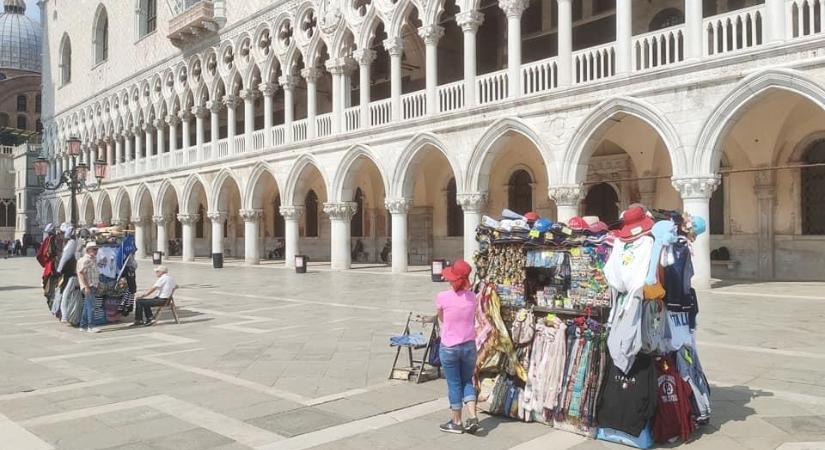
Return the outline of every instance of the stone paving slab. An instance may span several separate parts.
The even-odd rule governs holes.
[[[445,285],[430,282],[427,273],[395,276],[374,267],[340,274],[315,267],[305,276],[273,265],[249,268],[230,264],[220,271],[203,264],[168,263],[182,287],[177,298],[183,321],[179,326],[166,319],[156,327],[128,327],[128,322],[107,326],[97,335],[84,334],[50,318],[37,285],[39,268],[31,257],[0,261],[0,286],[15,284],[14,298],[0,295],[0,430],[5,430],[0,449],[8,442],[31,442],[32,448],[135,449],[325,449],[488,448],[492,449],[575,448],[587,449],[626,448],[613,444],[590,441],[540,425],[482,416],[485,429],[477,436],[456,436],[440,433],[437,426],[448,418],[444,380],[418,384],[386,381],[394,355],[387,338],[401,331],[408,311],[431,312],[433,295]],[[729,283],[722,288],[700,293],[699,348],[702,361],[713,386],[714,415],[711,423],[680,449],[733,449],[824,448],[825,433],[825,330],[820,326],[825,313],[825,283]],[[141,289],[153,281],[149,263],[142,261],[138,276]]]

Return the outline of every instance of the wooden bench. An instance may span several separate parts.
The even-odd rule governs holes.
[[[173,297],[170,297],[167,302],[162,305],[158,306],[153,313],[154,320],[153,324],[158,322],[160,319],[160,315],[165,307],[166,308],[170,309],[176,324],[180,324],[175,304]]]
[[[739,263],[739,261],[735,260],[711,260],[711,265],[714,266],[725,266],[728,270],[732,270],[736,268],[736,267]]]

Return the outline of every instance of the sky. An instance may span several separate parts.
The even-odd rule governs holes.
[[[25,0],[26,4],[26,15],[30,17],[39,22],[40,22],[40,10],[37,4],[37,0]]]

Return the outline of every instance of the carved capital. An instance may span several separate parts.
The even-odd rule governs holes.
[[[177,217],[178,221],[183,225],[192,225],[196,223],[200,220],[200,214],[178,214]]]
[[[520,18],[529,5],[529,0],[499,0],[499,6],[505,13],[506,17],[516,17]]]
[[[676,190],[680,192],[682,199],[704,199],[709,200],[713,192],[721,181],[719,175],[713,174],[707,174],[709,175],[681,178],[672,178],[672,184]]]
[[[277,84],[273,83],[262,83],[257,86],[264,97],[270,97],[274,95],[277,90]]]
[[[358,49],[353,52],[353,57],[356,62],[360,65],[364,66],[368,66],[372,64],[376,57],[376,51],[369,49]]]
[[[240,91],[240,98],[246,101],[249,100],[253,100],[259,97],[260,96],[259,91],[258,91],[254,89],[244,89]]]
[[[160,226],[164,226],[168,223],[171,222],[171,217],[163,215],[152,216],[152,221],[155,225]]]
[[[354,202],[342,202],[338,203],[324,203],[323,210],[332,220],[350,221],[357,210],[357,204]]]
[[[175,115],[168,115],[166,118],[166,123],[171,127],[175,127],[179,125],[180,123],[180,119]]]
[[[202,106],[193,106],[190,111],[192,115],[198,118],[202,119],[206,117],[209,112],[209,111],[206,107]]]
[[[413,202],[411,198],[399,198],[397,199],[385,199],[385,205],[386,209],[392,214],[406,214],[412,206]]]
[[[149,223],[149,218],[147,217],[135,217],[131,219],[131,222],[134,227],[140,227]]]
[[[305,79],[307,83],[315,83],[322,74],[322,70],[316,67],[307,67],[301,70],[301,76]],[[333,60],[328,60],[327,63],[328,63]]]
[[[302,216],[304,212],[304,207],[299,205],[297,206],[281,206],[279,209],[280,214],[284,217],[285,220],[299,220]]]
[[[184,122],[189,122],[193,116],[193,113],[188,110],[182,110],[178,112],[177,117],[179,121]]]
[[[206,103],[206,107],[208,108],[211,113],[216,114],[220,113],[224,106],[222,102],[219,100],[211,100]]]
[[[284,90],[291,90],[295,88],[298,84],[298,80],[296,76],[286,74],[288,75],[283,75],[278,78],[278,81]]]
[[[444,28],[438,25],[429,25],[418,28],[418,32],[419,36],[423,39],[426,45],[437,45],[438,41],[443,37],[444,33]]]
[[[207,212],[207,217],[211,222],[215,222],[222,223],[226,220],[227,216],[227,212],[223,211],[211,211]]]
[[[223,102],[226,107],[229,108],[233,109],[238,105],[240,101],[238,97],[234,95],[227,95],[223,96]]]
[[[257,222],[262,216],[264,212],[260,209],[239,209],[239,214],[244,221],[245,222]]]
[[[488,201],[488,192],[477,192],[475,193],[470,193],[458,194],[456,200],[457,202],[465,213],[480,213],[485,207]]]
[[[388,38],[383,41],[383,44],[390,56],[396,56],[401,57],[403,50],[403,42],[401,38],[396,37],[392,38]]]
[[[475,10],[470,10],[456,14],[456,19],[457,23],[461,28],[463,32],[471,32],[475,33],[483,22],[484,20],[484,14]]]
[[[582,186],[578,184],[573,184],[569,185],[549,186],[548,192],[549,196],[553,199],[557,206],[577,206],[583,197],[584,195],[584,190]]]

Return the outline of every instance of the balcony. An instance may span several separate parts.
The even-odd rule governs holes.
[[[219,27],[214,12],[214,6],[212,1],[203,0],[194,2],[190,0],[185,1],[185,9],[175,17],[170,20],[168,37],[174,46],[179,48],[183,48],[202,40],[204,36],[216,33]]]

